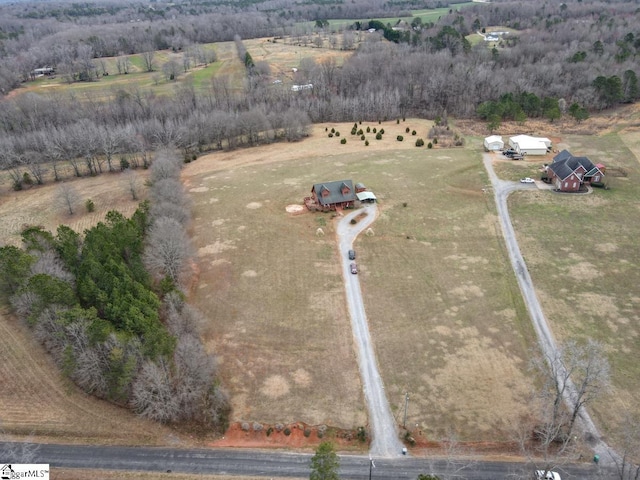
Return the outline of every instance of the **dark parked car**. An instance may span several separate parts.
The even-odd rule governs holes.
[[[350,264],[350,270],[352,274],[356,274],[358,273],[357,266],[355,262],[354,262]]]
[[[355,250],[349,250],[348,253],[348,258],[351,260],[355,260],[356,256],[356,254]]]

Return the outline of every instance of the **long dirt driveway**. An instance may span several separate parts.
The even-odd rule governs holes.
[[[396,427],[386,396],[383,383],[379,372],[375,353],[368,327],[368,322],[364,308],[358,275],[351,274],[350,267],[351,262],[348,258],[348,250],[352,248],[353,242],[357,236],[372,224],[377,215],[377,206],[373,204],[351,212],[339,220],[337,228],[337,233],[342,262],[342,268],[348,305],[354,338],[357,346],[359,367],[369,414],[369,421],[373,439],[370,451],[370,455],[378,457],[394,457],[401,456],[403,447],[398,438]],[[351,220],[359,216],[357,223],[351,225]]]
[[[516,182],[500,180],[494,172],[491,153],[483,153],[484,165],[489,175],[494,192],[498,215],[510,260],[537,336],[541,350],[547,359],[558,358],[558,348],[535,291],[534,285],[518,245],[507,207],[507,197],[515,190],[533,188],[528,184],[524,185]],[[603,464],[609,463],[613,458],[617,458],[616,453],[602,440],[596,427],[586,409],[582,407],[579,414],[579,423],[584,432],[592,439],[591,446],[601,459]],[[566,385],[565,396],[564,400],[572,410],[577,395],[574,383],[569,380]],[[562,385],[564,372],[559,368],[557,381]]]

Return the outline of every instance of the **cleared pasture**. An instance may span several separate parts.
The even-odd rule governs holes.
[[[397,143],[396,138],[408,125],[424,138],[430,124],[411,121],[368,126],[386,129],[383,140],[372,139],[369,147],[347,133],[353,124],[331,125],[349,140],[345,146],[316,125],[313,137],[300,143],[253,149],[243,167],[239,152],[213,154],[185,167],[184,179],[194,197],[194,239],[200,255],[198,285],[191,299],[210,317],[209,344],[221,357],[226,383],[232,392],[235,419],[274,422],[300,421],[350,427],[362,424],[365,412],[346,311],[332,216],[320,213],[291,216],[284,211],[288,204],[300,204],[315,182],[346,178],[365,183],[380,199],[381,216],[372,227],[373,233],[356,241],[366,306],[389,399],[400,423],[405,392],[411,393],[407,423],[418,427],[430,439],[443,439],[453,430],[463,440],[506,439],[508,422],[525,410],[528,390],[527,351],[533,336],[498,236],[492,198],[481,190],[486,181],[479,155],[469,149],[416,149],[414,136]]]
[[[637,400],[640,394],[640,364],[636,361],[640,347],[640,297],[638,289],[640,282],[640,247],[637,240],[640,226],[636,220],[640,212],[640,166],[638,159],[640,141],[637,131],[593,136],[564,136],[560,148],[566,148],[576,155],[586,155],[595,163],[624,168],[629,176],[609,178],[610,190],[595,189],[591,195],[565,195],[548,192],[520,192],[510,197],[510,209],[519,243],[553,332],[559,341],[595,339],[603,343],[612,367],[613,390],[591,408],[599,427],[615,441],[624,412],[637,412],[640,406]]]
[[[517,415],[526,412],[531,379],[526,367],[535,339],[502,243],[491,192],[482,190],[488,182],[480,158],[481,144],[474,139],[464,149],[415,148],[415,138],[425,136],[432,122],[413,120],[360,125],[386,129],[382,141],[369,134],[370,146],[348,133],[353,124],[315,125],[311,136],[299,143],[283,143],[207,155],[185,166],[182,179],[193,200],[193,236],[197,257],[191,300],[203,311],[209,323],[205,332],[208,348],[220,356],[220,368],[234,405],[233,420],[272,423],[302,422],[348,428],[366,424],[366,413],[345,303],[332,214],[287,214],[286,206],[303,202],[313,183],[345,178],[364,183],[379,197],[381,213],[371,232],[355,241],[367,312],[388,397],[399,423],[403,424],[405,394],[409,392],[406,426],[432,441],[454,436],[467,441],[507,441]],[[510,206],[519,242],[557,339],[593,337],[606,343],[613,368],[615,392],[594,406],[599,427],[614,439],[619,411],[637,408],[640,372],[635,358],[640,346],[638,228],[638,159],[640,140],[635,129],[600,135],[562,137],[557,145],[606,164],[624,167],[629,176],[613,178],[612,189],[585,196],[559,196],[546,191],[519,192],[511,197]],[[2,316],[0,326],[15,335],[0,335],[1,374],[20,389],[20,396],[5,388],[0,398],[4,427],[14,433],[126,443],[166,443],[178,440],[166,429],[138,425],[129,413],[85,397],[66,384],[25,330]],[[111,207],[130,215],[136,206],[124,195],[125,179],[117,174],[74,180],[83,200],[90,195],[97,211],[68,218],[52,209],[55,184],[20,192],[3,192],[0,198],[0,218],[5,226],[0,243],[18,243],[18,230],[25,224],[40,224],[53,230],[61,222],[80,230],[102,219]],[[514,180],[538,168],[534,163],[504,163],[498,170],[503,178]],[[327,138],[331,127],[341,132],[341,137]],[[407,126],[418,131],[417,137],[404,133]],[[75,418],[81,400],[85,414]],[[99,421],[106,411],[110,422]]]

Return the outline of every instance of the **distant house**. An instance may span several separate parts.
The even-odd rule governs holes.
[[[552,143],[548,138],[542,137],[534,137],[526,135],[518,135],[509,138],[509,144],[512,149],[516,150],[519,154],[526,155],[546,155],[551,149]]]
[[[492,135],[484,139],[484,147],[486,151],[498,151],[504,149],[504,142],[501,136],[497,135]]]
[[[311,196],[304,199],[304,202],[308,209],[314,211],[314,210],[327,211],[348,208],[352,208],[356,199],[356,195],[353,185],[352,180],[340,180],[338,181],[326,182],[313,185],[311,192]]]
[[[586,157],[575,157],[568,150],[563,150],[555,156],[552,163],[545,167],[547,177],[546,181],[554,185],[556,190],[564,192],[574,192],[579,191],[584,184],[599,183],[603,182],[605,171],[604,165],[600,164],[595,165]]]

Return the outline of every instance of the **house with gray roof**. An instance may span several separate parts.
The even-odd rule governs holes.
[[[602,183],[604,178],[605,170],[604,165],[600,164],[595,165],[586,157],[579,157],[573,156],[568,150],[563,150],[554,157],[553,162],[546,167],[547,181],[555,186],[556,190],[564,192],[578,192],[584,184]]]
[[[314,184],[311,190],[311,196],[305,198],[305,204],[309,210],[316,210],[327,211],[348,208],[352,208],[356,199],[355,191],[352,180],[339,180]]]

